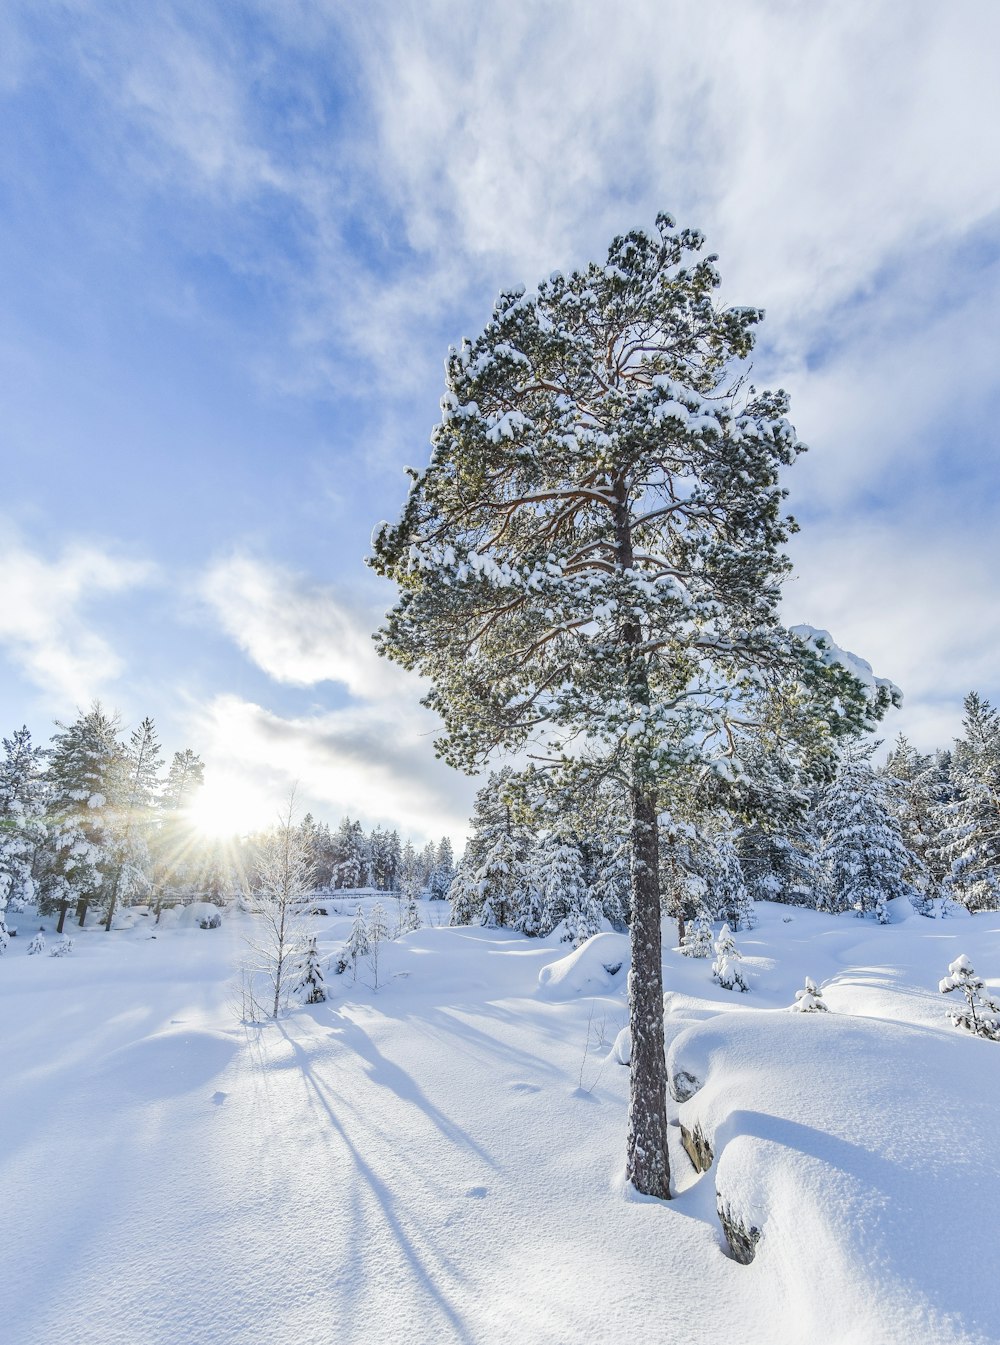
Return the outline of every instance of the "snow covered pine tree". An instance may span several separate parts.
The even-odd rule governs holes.
[[[325,1002],[327,997],[317,945],[316,936],[310,936],[300,962],[292,993],[305,1004],[315,1004]]]
[[[754,706],[792,682],[810,716],[821,715],[829,733],[878,717],[856,678],[827,664],[779,624],[777,609],[790,524],[782,515],[778,473],[801,449],[786,417],[786,395],[747,388],[732,365],[750,352],[759,309],[717,309],[712,296],[720,282],[713,257],[697,258],[704,239],[661,214],[654,236],[637,230],[612,241],[607,262],[500,296],[484,332],[447,356],[447,384],[428,468],[416,472],[400,522],[377,529],[370,564],[399,585],[401,595],[377,637],[381,652],[431,680],[427,703],[445,722],[437,750],[451,765],[477,773],[494,752],[536,743],[545,767],[558,773],[585,754],[627,794],[630,817],[632,975],[630,1001],[632,1042],[627,1178],[642,1193],[669,1198],[657,818],[674,771],[735,755]]]
[[[0,764],[0,954],[9,942],[4,912],[10,902],[16,910],[34,899],[35,887],[32,871],[36,851],[45,838],[44,809],[44,787],[42,779],[43,750],[33,746],[29,729],[24,727],[3,740],[4,757]]]
[[[820,815],[825,837],[821,860],[824,885],[821,903],[835,911],[853,909],[859,917],[874,915],[881,924],[888,921],[887,901],[900,897],[920,898],[906,875],[917,861],[903,842],[900,825],[890,805],[888,781],[873,770],[868,759],[873,748],[857,744],[845,753],[837,777],[821,801]]]

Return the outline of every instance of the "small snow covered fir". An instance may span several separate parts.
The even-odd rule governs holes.
[[[293,992],[304,1004],[315,1004],[325,1002],[327,997],[316,938],[311,936],[302,958]]]
[[[40,931],[31,939],[26,952],[30,955],[39,954],[43,952],[46,946],[46,941],[43,933]]]
[[[411,892],[404,908],[400,926],[400,933],[406,933],[418,930],[422,927],[422,922],[415,893]]]
[[[72,951],[74,944],[74,940],[69,937],[65,937],[50,949],[50,956],[55,957],[60,957],[68,955]]]
[[[369,947],[368,929],[362,908],[359,904],[356,910],[355,916],[345,950],[345,961],[350,964],[356,977],[357,962],[359,957],[367,954]]]
[[[795,992],[795,1003],[790,1006],[792,1012],[828,1012],[828,1005],[824,1002],[822,989],[810,978],[806,976],[804,987]]]
[[[713,943],[711,925],[705,913],[701,911],[687,927],[681,943],[681,952],[686,956],[700,959],[709,957],[713,950]]]
[[[749,987],[738,965],[742,956],[736,947],[730,927],[727,923],[722,926],[719,936],[714,943],[715,959],[712,965],[712,976],[724,989],[746,992]]]
[[[949,1015],[952,1022],[958,1027],[991,1040],[1000,1040],[1000,1004],[985,994],[985,982],[976,972],[968,957],[962,954],[949,965],[949,975],[939,982],[939,991],[945,994],[960,991],[965,998],[965,1006],[953,1008]]]

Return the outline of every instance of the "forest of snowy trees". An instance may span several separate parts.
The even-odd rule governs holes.
[[[666,912],[678,921],[680,939],[703,937],[705,922],[724,920],[734,929],[752,926],[754,901],[767,900],[887,920],[887,902],[906,896],[918,911],[947,913],[953,902],[973,912],[1000,909],[1000,714],[976,692],[966,698],[962,735],[951,748],[922,754],[901,734],[881,766],[873,763],[877,744],[856,739],[842,746],[835,774],[823,783],[796,777],[785,762],[780,773],[762,755],[736,794],[741,810],[717,806],[715,780],[707,772],[672,815],[661,817],[660,880]],[[509,926],[530,935],[546,935],[562,924],[565,937],[578,944],[607,923],[622,930],[629,920],[630,882],[626,842],[627,822],[619,793],[598,789],[582,807],[570,797],[544,799],[536,774],[505,769],[492,775],[477,797],[470,840],[451,889],[454,922]]]
[[[258,854],[269,833],[251,833],[223,841],[204,835],[191,809],[204,780],[204,762],[190,748],[175,752],[167,764],[152,720],[147,718],[125,737],[119,719],[97,703],[70,724],[59,723],[49,744],[38,746],[25,726],[3,739],[0,763],[0,953],[9,938],[3,913],[34,905],[43,914],[57,917],[61,933],[68,915],[84,924],[89,910],[111,927],[117,909],[140,902],[161,906],[200,898],[222,903],[254,885]],[[447,836],[418,850],[408,841],[402,845],[398,832],[376,826],[367,833],[360,823],[345,817],[336,830],[307,814],[297,826],[314,889],[369,889],[443,899],[454,877],[454,856]]]
[[[186,892],[221,890],[215,857],[194,831],[186,810],[203,782],[204,764],[190,748],[175,752],[167,768],[154,723],[147,717],[124,739],[119,720],[96,703],[69,725],[60,723],[48,746],[36,745],[27,726],[3,739],[3,758],[0,762],[0,930],[3,907],[18,909],[31,902],[46,914],[58,914],[60,932],[69,911],[83,924],[89,910],[97,908],[110,929],[116,908],[152,897],[171,900]]]

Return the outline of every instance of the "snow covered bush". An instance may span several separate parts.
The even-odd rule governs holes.
[[[43,952],[46,946],[46,941],[43,933],[40,931],[31,939],[26,952],[30,955],[39,954]]]
[[[810,978],[806,976],[804,987],[795,992],[795,1003],[790,1006],[791,1012],[828,1012],[828,1005],[824,1002],[822,989]]]
[[[939,991],[945,994],[960,991],[965,998],[965,1006],[953,1009],[948,1015],[955,1026],[991,1040],[1000,1040],[1000,1004],[984,993],[986,983],[975,971],[968,957],[962,954],[949,965],[949,975],[939,982]]]
[[[68,955],[72,951],[74,944],[74,940],[69,937],[64,937],[60,942],[54,945],[50,951],[50,956],[55,957],[60,957]]]
[[[746,992],[749,987],[738,965],[742,956],[736,947],[729,924],[724,924],[714,945],[715,959],[712,965],[712,976],[722,988]]]

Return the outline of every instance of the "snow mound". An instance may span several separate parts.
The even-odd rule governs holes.
[[[629,938],[624,935],[605,932],[595,935],[567,955],[543,967],[538,974],[538,989],[549,998],[561,998],[624,989],[630,958]]]
[[[160,925],[165,928],[216,928],[220,926],[222,913],[218,907],[209,902],[193,902],[187,906],[168,908],[161,912]]]
[[[970,1249],[990,1245],[1000,1183],[995,1141],[995,1044],[904,1023],[845,1015],[732,1012],[689,1027],[675,1038],[667,1055],[670,1079],[691,1078],[702,1082],[697,1091],[678,1089],[680,1124],[689,1135],[700,1133],[714,1157],[712,1171],[718,1204],[739,1231],[756,1238],[755,1259],[775,1294],[775,1312],[796,1319],[802,1339],[902,1341],[924,1339],[996,1340],[996,1287]],[[949,1211],[961,1211],[961,1236],[945,1236]]]
[[[95,1080],[111,1092],[118,1090],[142,1102],[175,1097],[205,1087],[226,1069],[238,1049],[238,1044],[232,1035],[216,1031],[190,1029],[183,1031],[167,1031],[153,1034],[110,1052],[95,1071]]]

